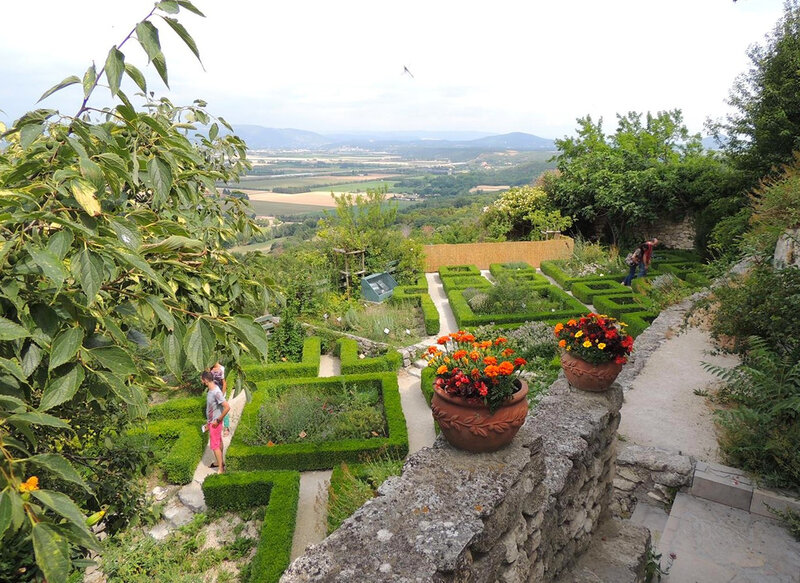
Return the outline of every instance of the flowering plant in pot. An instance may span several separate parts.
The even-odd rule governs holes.
[[[438,338],[437,345],[428,348],[428,366],[435,368],[434,394],[431,405],[433,414],[447,440],[454,446],[473,452],[495,451],[511,441],[527,415],[527,384],[520,377],[521,369],[527,363],[525,359],[513,356],[515,352],[507,346],[507,339],[503,337],[479,340],[472,334],[462,331]]]
[[[559,347],[562,351],[562,367],[569,382],[575,387],[586,390],[605,390],[615,380],[633,347],[633,339],[625,330],[626,325],[614,318],[593,313],[589,313],[577,319],[571,319],[566,324],[558,323],[555,327],[554,331]]]

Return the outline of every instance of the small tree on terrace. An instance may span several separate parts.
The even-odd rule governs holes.
[[[500,240],[504,239],[517,240],[540,240],[546,238],[542,231],[560,231],[569,228],[572,224],[572,219],[561,215],[560,211],[554,208],[546,193],[543,189],[532,186],[513,187],[506,192],[498,199],[489,205],[482,217],[483,223],[492,237]]]

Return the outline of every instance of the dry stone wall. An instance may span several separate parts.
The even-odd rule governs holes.
[[[433,446],[408,457],[402,475],[388,480],[380,487],[378,496],[365,504],[334,533],[293,562],[281,579],[282,583],[317,582],[495,582],[553,582],[588,546],[608,511],[614,478],[616,437],[623,392],[617,384],[605,393],[595,394],[576,391],[560,378],[528,418],[512,444],[497,453],[469,454],[452,448],[440,437]]]
[[[634,230],[635,235],[644,240],[657,237],[662,245],[668,248],[677,249],[693,249],[696,235],[696,231],[693,218],[690,215],[679,221],[675,222],[663,221],[650,225],[645,229]]]

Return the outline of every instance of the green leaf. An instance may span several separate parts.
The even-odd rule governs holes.
[[[32,537],[36,563],[49,583],[65,583],[71,570],[70,566],[69,547],[66,540],[48,524],[43,522],[33,524],[32,531]]]
[[[169,164],[158,158],[154,157],[149,160],[147,164],[147,169],[151,184],[156,194],[158,200],[163,201],[167,198],[172,187],[173,176]]]
[[[103,366],[107,368],[116,374],[127,376],[137,373],[137,368],[131,356],[123,349],[117,346],[110,346],[108,347],[97,348],[89,350],[90,355],[99,362]]]
[[[8,422],[16,425],[18,422],[35,425],[48,426],[61,429],[70,429],[70,426],[64,421],[56,417],[47,414],[31,411],[32,412],[16,413],[8,418]]]
[[[37,103],[45,99],[54,93],[68,86],[81,82],[79,78],[73,75],[74,76],[69,76],[56,85],[47,90],[38,100]]]
[[[218,135],[219,129],[218,123],[214,123],[210,126],[209,130],[208,137],[210,141],[211,141],[215,140]]]
[[[101,191],[105,186],[105,178],[101,168],[97,163],[88,158],[81,157],[79,161],[80,170],[83,177],[94,186],[95,190]]]
[[[67,459],[62,456],[57,454],[48,453],[46,454],[40,454],[32,456],[25,461],[35,464],[48,470],[59,476],[60,478],[78,485],[82,487],[87,493],[92,494],[92,490],[74,468]]]
[[[44,124],[30,124],[22,127],[20,131],[20,144],[23,149],[27,149],[43,132],[44,128]]]
[[[118,257],[122,261],[139,270],[146,275],[163,290],[172,297],[174,297],[174,292],[166,282],[162,276],[154,271],[147,262],[137,255],[121,249],[110,249],[111,253]]]
[[[89,531],[86,525],[86,518],[76,504],[66,495],[60,492],[43,489],[32,491],[32,495],[52,511],[60,515],[83,530],[88,533]]]
[[[18,493],[11,491],[6,491],[11,503],[11,524],[12,532],[16,531],[21,527],[25,520],[26,514],[25,515],[24,505],[22,500]]]
[[[188,0],[177,0],[178,5],[188,10],[193,13],[202,17],[206,16],[198,9]]]
[[[124,63],[124,54],[118,50],[114,45],[110,50],[106,59],[105,68],[106,76],[111,90],[112,96],[116,96],[119,91],[122,77],[125,70]]]
[[[12,516],[12,504],[10,499],[11,493],[4,492],[0,492],[0,539],[1,541],[5,532],[11,524]]]
[[[10,411],[15,412],[21,409],[24,411],[26,407],[25,403],[20,399],[16,397],[9,395],[4,395],[0,394],[0,404],[4,404],[9,405],[5,408]]]
[[[201,61],[198,48],[194,40],[182,24],[181,24],[175,19],[167,17],[162,17],[167,23],[185,43],[190,49],[199,61]],[[176,7],[176,13],[177,11],[177,5]]]
[[[71,231],[67,230],[60,230],[48,240],[47,248],[55,254],[62,262],[74,240],[74,237]]]
[[[23,373],[26,378],[30,376],[34,372],[41,362],[43,354],[42,349],[35,343],[31,342],[23,353],[22,364]]]
[[[178,3],[174,0],[161,0],[157,5],[157,7],[165,12],[172,14],[175,14],[179,12],[179,8]]]
[[[167,367],[179,379],[183,370],[184,358],[184,353],[180,338],[177,334],[167,334],[164,338],[162,344],[163,353]]]
[[[84,94],[84,98],[88,98],[91,92],[95,86],[97,79],[97,74],[94,62],[86,71],[83,77],[82,83],[83,87]]]
[[[18,324],[0,316],[0,341],[16,340],[17,339],[29,337],[30,335],[26,329]]]
[[[89,306],[93,303],[105,278],[102,261],[98,256],[87,249],[82,249],[72,258],[71,267],[73,276],[80,284],[82,289],[87,297]]]
[[[111,389],[117,396],[125,402],[131,405],[139,405],[144,403],[144,396],[141,390],[137,387],[127,385],[122,378],[105,371],[98,371],[97,374]]]
[[[207,368],[211,362],[213,351],[215,347],[215,337],[210,327],[202,318],[198,318],[189,327],[184,338],[184,349],[188,359],[199,373]]]
[[[267,338],[264,329],[250,318],[243,316],[234,316],[232,324],[238,337],[253,350],[258,354],[263,355],[267,355]]]
[[[204,242],[199,240],[177,235],[171,235],[162,241],[144,246],[143,253],[158,253],[173,252],[181,249],[196,250],[200,250],[205,246]]]
[[[159,53],[152,61],[155,68],[165,85],[169,88],[167,71],[166,62],[163,54]]]
[[[110,225],[123,245],[128,248],[137,252],[141,244],[141,238],[138,231],[134,225],[131,226],[124,224],[115,218],[110,221]]]
[[[58,256],[46,249],[29,248],[28,251],[34,261],[41,269],[44,275],[55,283],[60,287],[63,283],[67,276],[67,272]]]
[[[38,411],[42,412],[68,401],[73,398],[84,379],[84,372],[81,364],[71,366],[68,372],[51,379],[45,387],[42,396]]]
[[[166,307],[161,298],[156,296],[149,296],[144,299],[161,321],[171,333],[174,329],[175,323],[172,315]]]
[[[24,381],[26,377],[22,368],[17,360],[12,360],[0,357],[0,367],[6,370],[19,380]]]
[[[95,195],[95,188],[88,182],[82,179],[78,179],[71,182],[71,188],[73,196],[86,213],[92,216],[97,216],[101,214],[101,206]]]
[[[117,154],[110,152],[103,152],[97,155],[97,158],[103,162],[106,169],[112,172],[124,180],[128,177],[128,169],[124,160]]]
[[[125,66],[125,71],[128,75],[141,90],[146,93],[147,91],[146,79],[139,69],[132,64],[126,63]]]
[[[151,22],[147,21],[137,23],[136,30],[137,39],[144,50],[148,57],[149,61],[153,61],[159,55],[161,55],[161,50],[158,30]]]
[[[50,357],[48,371],[51,371],[57,367],[68,362],[75,356],[83,341],[84,337],[84,332],[80,327],[70,328],[59,334],[53,341]]]

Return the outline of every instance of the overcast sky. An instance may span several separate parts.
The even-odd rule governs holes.
[[[783,13],[782,0],[572,0],[416,1],[295,1],[194,0],[206,19],[182,11],[179,18],[197,41],[205,71],[163,22],[158,23],[169,69],[171,91],[167,91],[151,68],[147,70],[151,88],[182,104],[201,97],[209,102],[209,111],[236,123],[327,132],[354,130],[466,130],[502,133],[520,130],[551,139],[573,133],[577,116],[604,117],[606,131],[614,131],[616,113],[681,108],[690,131],[701,131],[705,117],[720,117],[728,110],[724,102],[737,75],[748,69],[747,46],[761,42]],[[0,16],[0,119],[7,123],[31,108],[45,90],[70,74],[81,76],[93,59],[100,68],[111,45],[119,43],[153,3],[142,0],[30,0],[1,3]],[[72,114],[80,105],[81,91],[76,86],[42,103]],[[122,48],[128,59],[143,69],[146,61],[134,41]],[[414,77],[402,74],[406,65]]]

